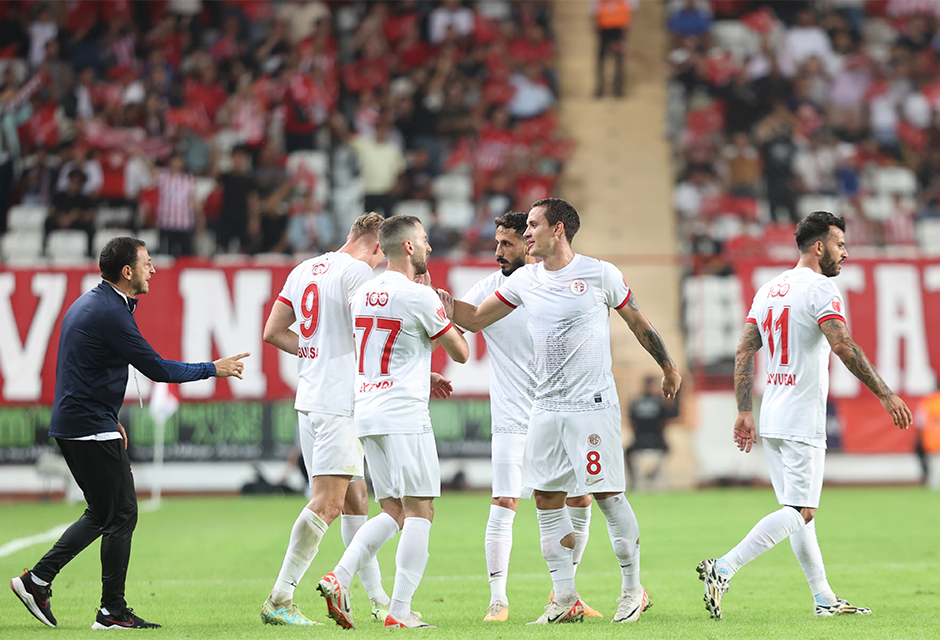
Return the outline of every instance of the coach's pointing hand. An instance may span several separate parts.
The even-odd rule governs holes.
[[[226,377],[233,376],[243,380],[242,375],[244,368],[244,363],[240,362],[241,359],[250,356],[250,353],[243,353],[238,355],[217,360],[213,363],[216,368],[216,377]]]

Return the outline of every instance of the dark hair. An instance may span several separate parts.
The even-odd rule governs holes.
[[[69,171],[68,176],[67,176],[69,180],[76,178],[80,179],[83,183],[87,181],[87,177],[85,173],[80,169],[74,168]]]
[[[524,235],[527,225],[527,214],[522,212],[509,212],[494,219],[496,227],[503,227],[507,229],[515,231],[520,236]]]
[[[412,236],[420,223],[419,218],[412,216],[394,216],[387,219],[380,225],[378,233],[380,247],[385,254],[390,257],[398,256],[401,251],[401,243]]]
[[[825,211],[815,211],[807,216],[797,224],[795,235],[797,245],[802,253],[806,253],[818,241],[827,241],[831,226],[835,226],[844,232],[846,227],[844,218]]]
[[[119,283],[124,265],[128,265],[133,268],[136,264],[138,259],[138,248],[146,246],[144,241],[130,237],[117,237],[112,239],[103,247],[99,259],[99,268],[103,279],[112,283]]]
[[[544,198],[533,203],[530,207],[545,207],[545,216],[549,225],[553,227],[557,222],[562,222],[564,225],[566,240],[570,243],[580,227],[580,219],[578,213],[572,205],[563,199],[557,198]]]

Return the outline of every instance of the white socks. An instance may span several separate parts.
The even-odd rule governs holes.
[[[335,568],[333,573],[343,588],[348,589],[353,577],[369,560],[374,558],[380,548],[398,533],[398,525],[394,518],[383,512],[368,520],[358,531]]]
[[[365,590],[370,600],[383,605],[389,605],[389,598],[382,586],[381,572],[377,558],[373,556],[359,569],[358,574]],[[368,515],[353,515],[341,514],[341,532],[344,546],[348,547],[356,533],[368,520]]]
[[[575,533],[575,545],[573,551],[573,564],[575,575],[582,558],[590,536],[591,510],[591,506],[583,507],[577,507],[567,506],[568,513]]]
[[[790,536],[791,547],[803,570],[813,594],[815,602],[819,604],[833,604],[837,599],[828,582],[822,557],[817,538],[814,519]]]
[[[289,544],[281,569],[271,593],[277,603],[292,599],[296,587],[317,553],[318,545],[329,526],[318,515],[305,507],[296,520],[292,528]]]
[[[596,501],[606,518],[608,532],[614,552],[621,567],[622,579],[622,592],[639,588],[640,584],[639,573],[640,560],[639,531],[638,522],[631,506],[625,495],[621,493],[609,498]]]
[[[491,605],[497,601],[501,601],[508,604],[507,585],[508,569],[512,544],[512,527],[516,511],[510,509],[491,504],[486,528],[484,545],[488,576],[491,590]]]
[[[577,598],[574,576],[573,555],[573,549],[561,546],[561,540],[570,534],[575,533],[566,506],[560,509],[548,510],[537,509],[540,533],[541,550],[549,569],[553,584],[555,601],[562,605],[569,605],[574,603]]]
[[[396,573],[389,616],[400,621],[406,619],[411,611],[411,602],[421,580],[429,559],[428,545],[431,521],[420,517],[407,517],[404,521],[396,555]]]
[[[788,537],[800,530],[806,524],[801,514],[791,507],[786,506],[766,516],[758,522],[739,544],[717,561],[716,568],[724,577],[730,578],[746,564]]]

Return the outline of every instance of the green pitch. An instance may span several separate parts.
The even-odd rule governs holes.
[[[437,630],[387,631],[369,618],[368,601],[357,580],[353,588],[353,607],[358,629],[344,632],[326,618],[324,606],[315,589],[318,578],[333,567],[343,549],[337,522],[330,530],[294,599],[308,616],[327,624],[319,628],[290,628],[261,625],[259,611],[280,567],[292,523],[305,501],[300,497],[167,499],[158,511],[140,513],[128,579],[128,601],[143,618],[165,625],[163,629],[130,633],[169,639],[344,637],[385,637],[393,633],[450,638],[568,637],[572,638],[715,639],[940,639],[940,495],[917,488],[826,488],[817,527],[831,585],[839,596],[875,611],[870,617],[813,618],[810,591],[786,541],[749,565],[733,581],[723,604],[724,621],[708,620],[695,567],[702,558],[718,556],[736,543],[759,518],[777,507],[770,489],[630,495],[642,530],[642,580],[654,604],[635,625],[610,625],[621,580],[600,510],[594,507],[591,539],[576,579],[583,598],[607,618],[549,628],[524,626],[541,613],[551,586],[540,552],[533,502],[523,500],[517,517],[509,583],[510,622],[484,624],[481,620],[489,598],[482,544],[489,497],[482,494],[448,494],[437,501],[428,568],[413,605]],[[0,597],[0,638],[100,638],[101,632],[90,631],[100,593],[97,543],[69,564],[53,584],[53,610],[60,627],[51,630],[33,619],[10,591]],[[57,504],[0,503],[0,546],[78,518],[82,507]],[[0,558],[0,577],[8,579],[31,567],[52,542],[43,542]],[[380,555],[386,589],[391,594],[397,540],[390,542]]]

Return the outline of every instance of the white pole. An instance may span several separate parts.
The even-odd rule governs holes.
[[[162,473],[164,458],[164,438],[166,419],[161,417],[155,420],[154,460],[153,471],[153,481],[151,487],[151,501],[156,508],[160,505],[162,490]]]

